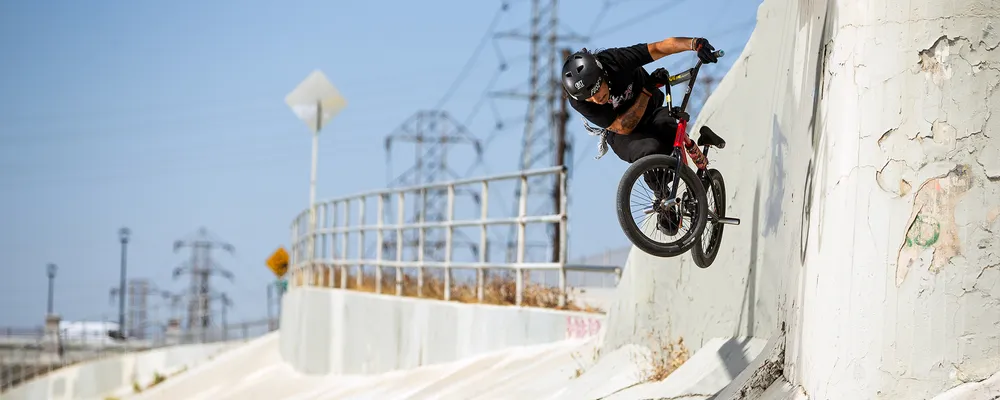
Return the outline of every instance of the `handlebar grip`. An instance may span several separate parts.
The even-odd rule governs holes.
[[[714,55],[718,58],[720,58],[724,57],[725,53],[722,49],[716,51],[712,54]]]

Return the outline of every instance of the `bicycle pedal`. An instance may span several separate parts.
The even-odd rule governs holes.
[[[716,222],[718,223],[730,225],[740,225],[740,219],[736,218],[728,217],[719,217]]]

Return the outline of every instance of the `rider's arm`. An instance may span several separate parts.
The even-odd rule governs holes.
[[[666,56],[690,50],[694,50],[695,38],[685,37],[672,37],[656,42],[647,43],[648,50],[650,55],[654,61]]]
[[[638,124],[645,111],[651,95],[646,89],[643,89],[633,104],[627,110],[617,117],[611,125],[607,127],[608,130],[621,135],[627,135],[631,133]]]

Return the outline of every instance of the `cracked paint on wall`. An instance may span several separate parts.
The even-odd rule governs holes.
[[[905,238],[898,254],[896,268],[896,286],[901,285],[910,269],[916,267],[928,268],[933,272],[937,272],[953,258],[962,253],[955,216],[956,205],[964,194],[973,186],[972,174],[968,166],[960,165],[944,176],[930,180],[917,191]],[[923,257],[930,251],[930,258]]]
[[[922,71],[928,74],[934,83],[939,86],[944,82],[952,78],[953,74],[952,68],[946,61],[950,54],[951,47],[955,45],[961,38],[948,39],[948,36],[941,36],[930,48],[920,51],[919,54],[920,59],[919,64]]]

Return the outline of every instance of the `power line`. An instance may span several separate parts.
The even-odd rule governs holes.
[[[638,14],[618,24],[597,33],[593,36],[599,37],[637,23],[660,14],[688,0],[676,0],[665,4],[660,4],[644,12]]]
[[[460,72],[445,93],[434,107],[434,109],[439,109],[448,101],[471,70],[473,66],[478,59],[480,53],[489,39],[493,37],[495,29],[501,18],[504,12],[508,10],[509,5],[505,0],[494,15],[492,21],[488,26],[480,41]]]

